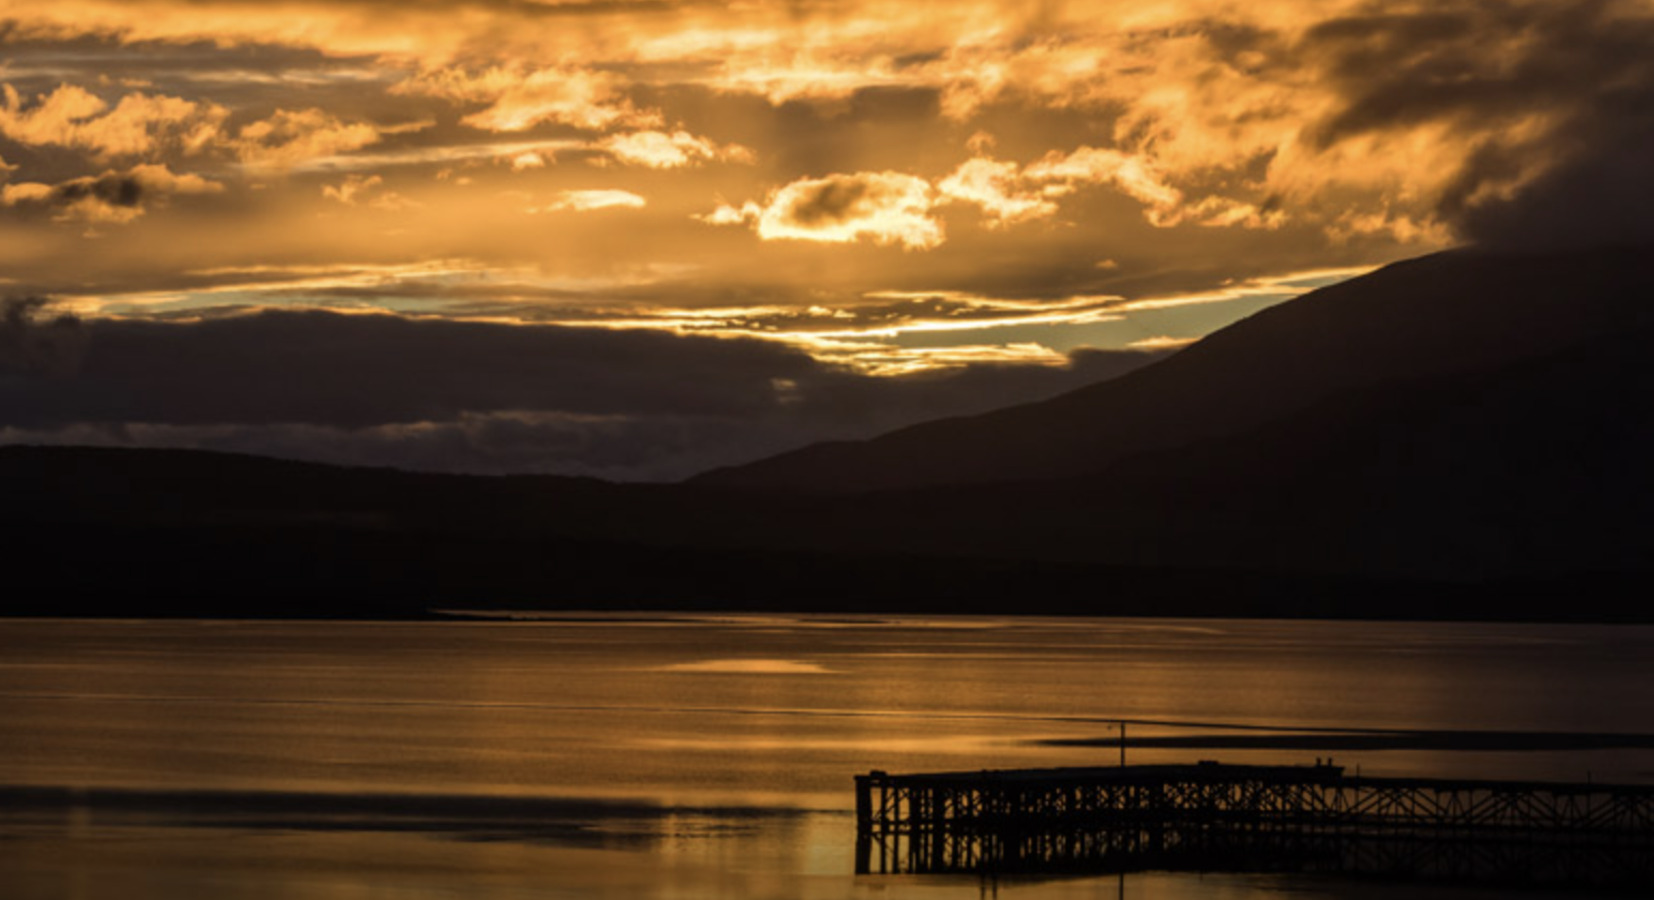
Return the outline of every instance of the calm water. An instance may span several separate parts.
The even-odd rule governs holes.
[[[28,787],[78,788],[121,803],[12,803],[0,808],[0,898],[129,900],[630,897],[1108,897],[1179,898],[1481,896],[1474,892],[1352,884],[1297,876],[1152,874],[984,885],[972,879],[853,876],[852,774],[878,768],[894,772],[1115,763],[1118,750],[1048,742],[1117,738],[1115,719],[1304,728],[1654,734],[1654,629],[1626,627],[1031,619],[886,620],[795,617],[640,618],[454,623],[0,622],[0,783],[14,800]],[[1368,773],[1654,781],[1654,750],[1625,748],[1513,751],[1418,749],[1342,752],[1337,762]],[[1131,750],[1130,762],[1313,762],[1318,751],[1221,747]],[[1256,733],[1133,723],[1130,736]]]

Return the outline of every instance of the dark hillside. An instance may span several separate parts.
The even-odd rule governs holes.
[[[1136,452],[1179,448],[1195,441],[1242,433],[1350,390],[1477,369],[1560,353],[1582,342],[1654,324],[1654,248],[1614,248],[1526,257],[1465,249],[1409,260],[1270,308],[1202,340],[1174,356],[1131,373],[1045,401],[976,416],[921,424],[864,442],[821,444],[751,464],[709,472],[693,480],[696,484],[816,491],[853,491],[1053,478],[1094,473]]]

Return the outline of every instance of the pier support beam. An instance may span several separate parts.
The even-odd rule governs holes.
[[[1074,870],[1127,871],[1146,869],[1237,870],[1246,867],[1395,875],[1410,865],[1422,876],[1456,872],[1463,878],[1654,889],[1654,786],[1427,779],[1347,778],[1334,766],[1231,766],[1203,763],[1197,765],[973,772],[893,776],[879,770],[856,778],[857,873]]]

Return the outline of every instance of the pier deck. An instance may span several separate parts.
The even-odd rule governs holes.
[[[877,771],[857,777],[857,872],[872,873],[1193,870],[1307,870],[1436,879],[1638,887],[1654,886],[1654,786],[1349,776],[1340,766],[1252,766],[1201,764],[991,771],[896,775]]]

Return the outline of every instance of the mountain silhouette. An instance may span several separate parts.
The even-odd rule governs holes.
[[[0,486],[8,500],[0,538],[15,571],[43,585],[9,604],[9,614],[408,616],[433,608],[712,609],[1398,618],[1654,620],[1643,597],[1654,560],[1654,252],[1654,248],[1624,247],[1532,256],[1460,250],[1407,261],[1265,310],[1149,367],[1040,403],[922,425],[861,443],[822,445],[668,486],[535,476],[477,477],[338,467],[191,451],[0,447]]]
[[[826,443],[741,466],[715,470],[693,479],[696,484],[810,491],[861,491],[1056,478],[1095,473],[1128,456],[1232,436],[1293,416],[1342,393],[1486,369],[1560,353],[1594,339],[1632,332],[1654,322],[1654,255],[1649,247],[1623,247],[1540,255],[1518,255],[1462,249],[1409,260],[1272,307],[1215,333],[1171,357],[1123,376],[1043,401],[975,416],[921,424],[866,441]]]

